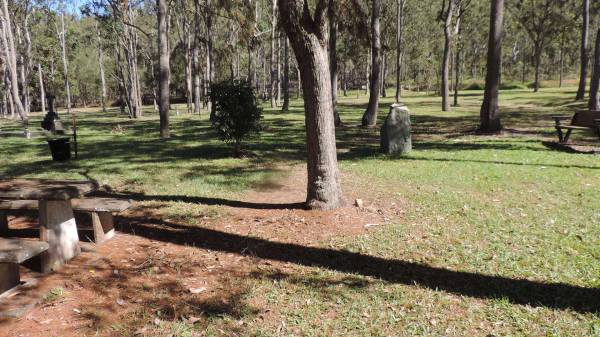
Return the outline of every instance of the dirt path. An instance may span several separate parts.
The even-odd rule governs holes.
[[[161,216],[147,217],[147,213],[134,210],[117,219],[121,230],[110,242],[97,246],[87,243],[82,254],[59,272],[44,277],[27,272],[26,277],[37,277],[39,285],[16,296],[21,297],[47,295],[47,299],[20,318],[0,321],[0,336],[36,336],[129,335],[133,334],[153,336],[160,332],[164,321],[181,320],[203,324],[209,318],[224,314],[236,317],[250,305],[242,300],[244,290],[239,281],[253,275],[263,267],[294,273],[294,266],[286,255],[300,248],[326,245],[342,236],[357,235],[386,222],[395,215],[396,210],[367,203],[361,209],[350,204],[361,193],[353,182],[353,177],[344,176],[344,189],[350,206],[334,211],[305,211],[300,206],[305,197],[306,179],[303,165],[284,169],[285,175],[279,179],[267,181],[258,189],[246,193],[240,202],[231,202],[229,206],[211,206],[227,216],[221,217],[209,226],[192,227],[163,220]],[[260,303],[254,303],[252,310],[261,311]]]

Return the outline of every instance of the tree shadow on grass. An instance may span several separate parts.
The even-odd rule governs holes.
[[[102,197],[120,199],[128,199],[136,201],[153,201],[174,202],[193,203],[211,206],[226,206],[236,208],[280,210],[293,209],[305,209],[305,203],[286,203],[282,204],[270,203],[255,203],[219,198],[215,198],[192,196],[164,195],[147,195],[139,193],[119,193],[107,191],[97,191],[89,195],[89,197]]]
[[[118,219],[122,231],[154,240],[224,252],[240,254],[247,254],[260,258],[308,266],[324,268],[335,271],[372,277],[388,282],[428,288],[434,290],[442,290],[456,295],[487,299],[506,299],[515,304],[547,307],[552,309],[573,310],[582,313],[600,313],[600,289],[583,287],[562,283],[548,283],[468,272],[458,271],[400,260],[389,259],[347,251],[304,246],[296,244],[274,242],[259,238],[251,237],[204,228],[192,228],[174,223],[156,219],[128,217]]]

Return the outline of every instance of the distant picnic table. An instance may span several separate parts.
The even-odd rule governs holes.
[[[81,197],[98,189],[97,183],[92,181],[33,179],[5,179],[0,181],[0,199],[25,200],[38,200],[40,231],[40,239],[48,243],[49,248],[42,256],[42,271],[47,272],[55,270],[81,252],[79,245],[79,239],[71,200]]]

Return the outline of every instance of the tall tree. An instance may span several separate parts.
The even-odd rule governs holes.
[[[213,19],[212,4],[212,0],[204,0],[204,6],[205,32],[206,36],[205,40],[206,46],[206,79],[205,90],[209,94],[211,86],[213,82],[215,73],[214,64],[214,48]],[[207,103],[209,113],[212,120],[213,112],[211,100],[209,99]]]
[[[66,105],[67,113],[70,114],[71,110],[71,93],[69,77],[69,70],[68,66],[66,34],[65,17],[65,7],[64,0],[60,1],[60,27],[56,23],[56,29],[61,49],[61,56],[63,67],[64,83],[65,87],[66,99]]]
[[[599,26],[596,38],[594,59],[593,70],[590,88],[589,100],[588,105],[590,110],[600,110],[599,92],[600,88],[600,24]]]
[[[170,138],[169,119],[169,109],[170,105],[169,86],[170,67],[169,58],[168,36],[167,25],[167,0],[157,0],[157,23],[159,59],[159,104],[160,126],[160,137],[164,139]]]
[[[579,86],[576,97],[576,100],[583,100],[585,96],[586,89],[587,83],[588,63],[588,45],[589,25],[589,21],[590,5],[589,0],[583,0],[582,19],[581,39],[580,64],[580,77]]]
[[[449,81],[450,75],[449,73],[451,49],[455,35],[457,35],[460,29],[461,18],[467,5],[468,5],[469,0],[446,0],[442,0],[442,9],[440,12],[439,20],[443,22],[444,40],[444,45],[442,62],[441,79],[442,111],[447,111],[450,109],[449,96]]]
[[[533,52],[535,71],[534,92],[538,92],[540,87],[542,57],[548,42],[554,40],[563,30],[564,26],[570,19],[567,15],[566,7],[569,1],[565,0],[517,0],[519,1],[510,2],[512,13],[519,23],[527,33],[533,43]]]
[[[342,122],[339,114],[337,110],[338,75],[337,45],[337,39],[338,27],[336,9],[334,0],[329,0],[328,9],[329,22],[330,26],[329,52],[331,85],[333,110],[334,116],[335,126],[341,126]]]
[[[42,71],[42,67],[40,63],[38,63],[38,73],[39,83],[40,95],[40,99],[42,111],[42,113],[46,114],[46,101],[44,85]]]
[[[379,106],[379,100],[381,81],[380,82],[381,60],[381,31],[380,27],[381,11],[381,0],[372,0],[371,33],[371,66],[369,78],[369,100],[367,108],[362,118],[362,126],[368,127],[372,127],[376,125]]]
[[[270,91],[271,107],[274,108],[277,106],[277,100],[276,102],[277,94],[277,76],[275,54],[276,39],[276,35],[277,19],[276,21],[277,13],[277,0],[272,0],[272,10],[271,33],[271,37],[270,60]]]
[[[290,76],[289,42],[287,37],[284,37],[284,53],[283,88],[283,99],[282,112],[289,112],[290,96]]]
[[[304,99],[305,118],[307,137],[307,169],[308,173],[307,196],[307,207],[315,209],[334,209],[344,204],[337,162],[334,119],[331,92],[331,86],[328,51],[328,44],[329,34],[328,29],[327,0],[316,0],[315,11],[311,12],[308,0],[278,0],[282,24],[294,50],[301,76]]]
[[[200,64],[199,60],[200,38],[200,20],[199,5],[199,1],[194,1],[194,34],[193,49],[192,53],[193,65],[194,107],[194,113],[201,113],[200,98],[201,94],[200,83]]]
[[[11,21],[11,14],[8,9],[8,0],[2,0],[2,23],[2,42],[6,55],[6,59],[8,74],[6,78],[9,83],[11,95],[9,97],[11,104],[11,114],[14,114],[15,110],[25,124],[27,124],[28,116],[23,106],[19,93],[17,69],[17,51],[15,45]]]
[[[504,0],[491,0],[490,23],[488,46],[487,71],[484,98],[480,113],[480,131],[487,132],[496,132],[502,129],[498,104],[498,100],[501,72],[502,42],[503,21],[504,7]]]
[[[462,31],[461,27],[459,29],[456,40],[456,50],[454,54],[455,61],[454,64],[454,71],[455,75],[454,80],[454,101],[453,105],[458,107],[458,101],[461,78],[461,72],[462,64],[461,55],[463,51],[463,45],[461,37]]]
[[[395,101],[400,103],[401,91],[402,59],[402,35],[403,27],[404,9],[406,0],[397,0],[396,40],[396,86]]]
[[[104,62],[104,54],[102,46],[102,41],[101,37],[100,32],[96,24],[96,30],[98,47],[98,58],[99,72],[101,83],[101,101],[102,111],[106,113],[106,107],[107,93],[105,73]]]

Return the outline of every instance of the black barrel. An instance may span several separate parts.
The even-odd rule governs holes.
[[[71,159],[70,138],[57,138],[59,139],[48,140],[48,142],[52,156],[53,161],[65,161]]]

